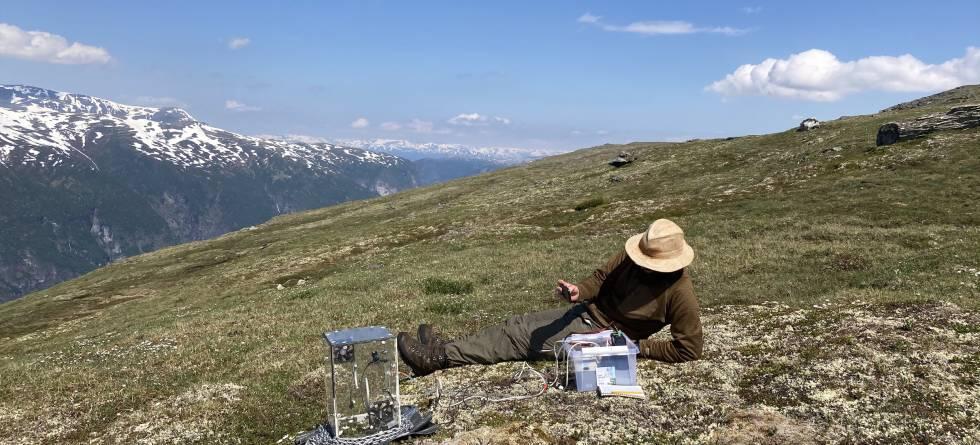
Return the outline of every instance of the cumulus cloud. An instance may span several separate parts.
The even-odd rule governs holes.
[[[580,23],[586,23],[590,24],[594,23],[598,23],[601,18],[600,16],[596,16],[591,14],[587,12],[578,18],[577,21]]]
[[[603,129],[592,131],[585,131],[577,129],[573,129],[575,130],[570,131],[570,135],[575,136],[593,136],[591,135],[600,136],[605,136],[611,133],[606,130],[601,130]]]
[[[380,125],[380,128],[387,131],[408,130],[416,133],[425,134],[449,134],[453,132],[445,128],[439,128],[431,121],[416,118],[406,122],[399,122],[391,121],[385,122]]]
[[[726,26],[718,27],[710,27],[698,26],[686,21],[638,21],[623,25],[616,25],[603,22],[600,16],[596,16],[586,12],[576,21],[596,26],[606,31],[615,32],[623,32],[647,35],[677,35],[701,33],[712,33],[733,36],[745,34],[748,30]]]
[[[259,107],[253,106],[240,102],[236,100],[225,100],[225,109],[236,112],[241,112],[258,111],[262,109]]]
[[[418,119],[413,119],[404,126],[418,133],[430,133],[434,132],[434,124],[430,121],[426,121]]]
[[[241,49],[249,45],[251,42],[250,38],[244,37],[236,37],[228,40],[228,47],[233,50]]]
[[[508,125],[512,122],[509,118],[497,116],[492,116],[482,115],[478,113],[462,113],[449,119],[447,122],[452,125],[463,126],[485,126],[493,124]]]
[[[745,95],[763,95],[817,101],[835,101],[849,94],[870,90],[913,92],[925,92],[943,90],[969,83],[980,82],[980,48],[969,47],[963,57],[953,59],[937,64],[928,64],[908,54],[897,56],[873,56],[851,61],[841,61],[833,54],[825,50],[813,49],[792,55],[785,59],[767,59],[757,64],[746,64],[739,67],[733,72],[707,86],[706,90],[728,96]]]
[[[103,48],[84,44],[77,42],[70,42],[63,36],[41,31],[25,31],[16,26],[0,22],[0,56],[4,56],[60,64],[104,64],[110,62],[112,59],[108,51]]]
[[[350,124],[351,128],[358,129],[360,129],[365,128],[369,126],[369,120],[363,117],[361,117],[356,119]]]

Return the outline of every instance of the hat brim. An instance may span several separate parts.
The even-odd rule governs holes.
[[[625,249],[629,257],[639,266],[659,272],[673,272],[685,268],[693,261],[694,255],[694,250],[685,241],[682,251],[674,257],[670,258],[653,258],[646,255],[640,250],[640,242],[644,234],[640,233],[628,239],[625,245]]]

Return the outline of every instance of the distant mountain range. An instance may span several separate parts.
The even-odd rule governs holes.
[[[432,159],[477,159],[506,165],[521,163],[557,154],[551,151],[504,147],[476,147],[459,144],[415,143],[404,140],[380,139],[366,140],[345,139],[332,141],[340,145],[387,153],[413,160],[425,158]]]
[[[279,214],[391,193],[433,181],[408,160],[393,155],[326,143],[308,143],[244,136],[199,122],[182,109],[129,106],[90,96],[58,92],[35,87],[0,85],[0,198],[4,204],[0,217],[0,301],[68,279],[120,258],[187,241],[205,239],[262,222]]]
[[[287,135],[283,136],[263,135],[263,138],[302,143],[328,143],[394,155],[412,161],[415,166],[420,185],[428,185],[466,176],[489,172],[507,166],[519,164],[559,153],[554,151],[507,147],[479,147],[460,144],[432,143],[420,143],[397,139],[330,139],[312,136],[298,135]]]
[[[502,166],[522,163],[561,153],[556,151],[509,147],[480,147],[461,144],[437,143],[421,143],[400,139],[332,139],[315,136],[301,135],[261,135],[260,138],[281,140],[290,142],[309,143],[329,143],[337,145],[391,154],[411,160],[428,159],[479,160]]]

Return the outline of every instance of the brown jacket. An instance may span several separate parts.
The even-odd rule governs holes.
[[[580,293],[579,300],[585,302],[590,313],[599,323],[622,330],[632,339],[639,339],[640,356],[667,362],[683,362],[701,358],[703,343],[698,301],[686,269],[671,273],[662,273],[649,270],[635,264],[623,250],[611,258],[605,265],[577,284]],[[651,335],[669,324],[673,340],[657,341],[646,339]]]

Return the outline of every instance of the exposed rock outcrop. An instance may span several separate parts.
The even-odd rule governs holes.
[[[975,101],[975,90],[978,85],[965,85],[953,89],[892,106],[881,110],[883,112],[898,111],[942,104],[966,104]]]
[[[893,122],[882,125],[877,132],[876,146],[890,145],[898,142],[923,136],[934,131],[947,130],[958,130],[980,126],[980,104],[957,106],[944,113],[929,114],[911,121],[901,122]]]
[[[618,168],[627,165],[631,163],[635,160],[635,156],[630,153],[626,152],[621,152],[618,156],[609,161],[608,164],[614,167]]]
[[[821,125],[820,121],[814,118],[807,118],[802,121],[798,126],[797,131],[808,131],[818,127]]]

